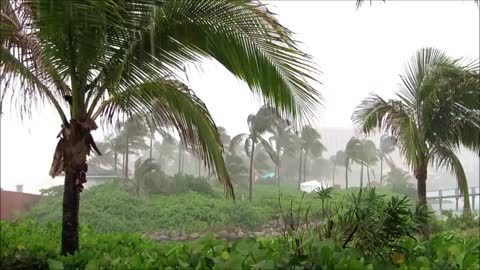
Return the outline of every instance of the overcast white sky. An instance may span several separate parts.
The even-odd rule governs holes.
[[[325,98],[324,109],[318,112],[321,120],[316,126],[323,127],[351,127],[351,114],[356,105],[371,92],[376,92],[385,97],[391,97],[396,89],[399,81],[398,76],[402,71],[403,65],[415,51],[425,46],[436,47],[455,57],[479,58],[479,15],[478,6],[471,1],[459,1],[388,1],[384,4],[374,1],[371,7],[368,3],[356,11],[355,1],[263,1],[270,5],[270,9],[277,14],[281,22],[296,33],[296,39],[302,41],[304,49],[313,56],[323,74],[318,79],[324,84],[319,88]],[[46,181],[60,125],[59,119],[51,109],[45,107],[37,111],[32,118],[20,123],[16,114],[7,104],[2,118],[1,137],[1,176],[2,186],[10,186],[16,182],[28,185]],[[202,67],[202,71],[192,70],[189,75],[190,85],[205,102],[218,125],[224,126],[231,135],[246,131],[246,116],[256,111],[261,104],[258,99],[251,95],[247,86],[236,79],[216,63],[206,62]],[[103,137],[102,132],[98,131],[93,136],[99,139]]]

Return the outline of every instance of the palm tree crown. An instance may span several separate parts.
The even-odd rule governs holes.
[[[228,176],[217,129],[205,105],[177,75],[186,64],[208,58],[215,59],[237,77],[245,81],[252,90],[280,113],[298,119],[312,116],[320,101],[319,95],[309,82],[314,81],[313,75],[317,73],[310,56],[300,51],[289,30],[282,26],[268,9],[257,1],[213,0],[94,0],[90,1],[72,0],[63,1],[43,0],[0,1],[0,14],[2,21],[0,25],[0,88],[8,90],[16,98],[19,110],[24,113],[30,112],[32,103],[41,100],[50,102],[59,114],[62,124],[62,135],[55,152],[52,175],[65,171],[65,192],[62,254],[73,254],[78,248],[78,230],[79,188],[75,183],[85,183],[86,159],[94,143],[90,132],[98,127],[94,121],[101,117],[108,123],[120,117],[138,115],[156,126],[172,126],[194,154],[215,171],[220,181],[224,183],[229,194],[233,195],[233,189]],[[71,107],[65,112],[65,105]],[[9,84],[12,80],[20,83]]]
[[[465,197],[465,208],[469,208],[468,188],[464,170],[456,154],[461,145],[480,153],[479,131],[480,127],[480,98],[478,68],[478,64],[463,64],[460,59],[453,59],[439,50],[432,48],[423,48],[416,53],[406,67],[405,74],[401,76],[402,83],[396,99],[387,101],[375,94],[362,101],[353,114],[352,119],[357,128],[367,134],[378,128],[391,134],[396,140],[401,153],[414,172],[418,182],[418,197],[421,204],[426,205],[426,188],[427,168],[429,164],[450,169],[456,176],[459,185]],[[424,226],[424,235],[428,236],[428,227]]]

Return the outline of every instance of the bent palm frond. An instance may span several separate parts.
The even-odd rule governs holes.
[[[431,162],[438,168],[444,167],[449,171],[456,176],[458,186],[461,192],[464,197],[464,205],[470,208],[470,203],[468,185],[467,179],[461,162],[452,149],[458,149],[453,146],[447,146],[438,142],[432,149],[431,154]]]
[[[140,117],[144,117],[151,120],[153,125],[158,126],[170,125],[176,129],[182,141],[190,146],[193,153],[204,161],[204,165],[208,168],[213,168],[216,172],[220,181],[225,185],[228,192],[233,196],[233,189],[223,159],[221,143],[217,129],[207,109],[198,97],[184,85],[177,81],[165,81],[147,82],[130,89],[117,93],[112,93],[112,97],[103,102],[94,117],[101,115],[109,119],[114,119],[118,114],[125,114],[134,113]]]

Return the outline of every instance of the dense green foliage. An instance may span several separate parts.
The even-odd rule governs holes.
[[[151,194],[139,197],[133,192],[128,192],[128,186],[116,182],[93,187],[86,190],[82,193],[82,202],[80,206],[80,215],[81,223],[94,227],[99,232],[149,232],[165,229],[169,230],[202,231],[212,227],[243,227],[250,229],[259,226],[280,215],[279,202],[279,189],[274,185],[255,185],[255,195],[252,203],[246,202],[248,190],[240,188],[236,190],[237,200],[224,199],[223,186],[211,186],[203,180],[189,176],[175,176],[176,192],[171,195],[159,194]],[[26,216],[31,218],[41,223],[61,221],[62,187],[54,187],[44,192],[45,196],[41,200]],[[280,200],[284,208],[289,207],[292,201],[295,209],[299,204],[302,193],[292,186],[282,185]],[[316,194],[306,194],[303,203],[304,209],[310,206],[309,216],[314,219],[320,216],[321,203]],[[335,191],[333,200],[340,200],[344,195],[346,191]],[[392,193],[387,190],[376,190],[378,192],[391,195]],[[351,193],[357,190],[351,188]]]
[[[208,234],[194,241],[183,243],[156,243],[135,234],[96,234],[91,227],[81,227],[81,252],[73,256],[63,257],[59,255],[60,232],[58,224],[39,224],[29,220],[18,223],[1,222],[1,247],[0,264],[1,269],[62,269],[67,264],[83,269],[251,269],[379,269],[470,269],[479,269],[480,242],[476,238],[468,238],[458,233],[447,233],[436,235],[428,242],[417,242],[413,239],[402,242],[402,252],[392,252],[388,257],[366,256],[361,250],[352,248],[343,248],[335,244],[332,240],[314,241],[305,246],[304,253],[299,255],[286,245],[283,238],[272,238],[258,239],[246,238],[229,243],[214,239]]]

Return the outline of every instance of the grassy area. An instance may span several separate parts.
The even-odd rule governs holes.
[[[270,238],[258,239],[246,238],[230,243],[220,241],[206,235],[194,241],[182,243],[162,243],[150,241],[138,234],[124,233],[105,234],[95,232],[91,227],[82,226],[81,231],[80,252],[72,256],[64,257],[59,255],[60,239],[60,227],[58,223],[39,224],[29,220],[18,223],[1,222],[0,261],[0,269],[63,269],[67,264],[73,269],[278,269],[354,269],[358,270],[369,269],[478,269],[480,265],[478,260],[480,245],[477,238],[467,237],[459,233],[444,233],[433,236],[431,240],[426,242],[418,242],[413,239],[405,239],[398,244],[401,249],[392,250],[386,246],[379,255],[365,255],[362,249],[350,247],[344,248],[330,239],[306,242],[303,251],[299,254],[286,238]]]
[[[161,230],[204,231],[212,227],[240,227],[248,229],[253,229],[280,215],[279,200],[285,211],[293,202],[293,208],[298,209],[303,194],[294,186],[281,186],[280,191],[276,185],[255,185],[252,203],[247,202],[248,194],[246,189],[236,189],[236,201],[224,197],[223,189],[220,185],[213,188],[213,193],[205,194],[194,192],[187,192],[171,195],[162,195],[156,194],[143,197],[138,197],[124,190],[120,184],[111,183],[90,188],[81,194],[80,223],[94,227],[99,232],[149,232]],[[51,190],[41,200],[26,216],[41,223],[61,221],[62,191],[60,186]],[[316,194],[305,194],[302,205],[303,212],[310,206],[310,218],[315,219],[320,212],[321,202]],[[334,192],[332,200],[342,200],[347,192],[340,190]],[[377,192],[390,196],[395,193],[382,189]],[[348,192],[355,192],[359,189],[352,189]]]

